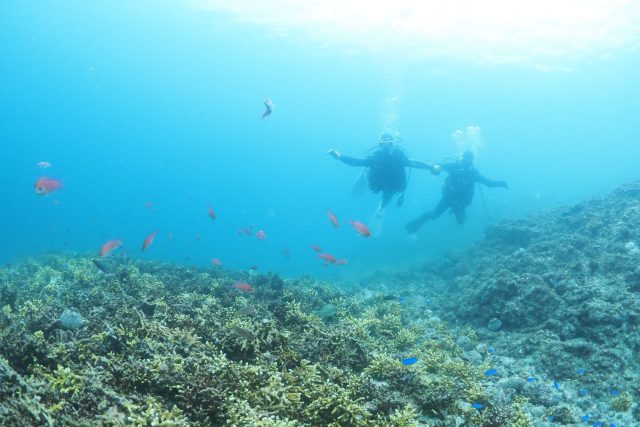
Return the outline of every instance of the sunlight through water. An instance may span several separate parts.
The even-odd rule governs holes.
[[[318,46],[339,46],[352,53],[376,52],[390,53],[406,61],[434,57],[448,57],[489,64],[522,63],[547,71],[571,69],[577,61],[585,58],[603,59],[622,51],[636,51],[640,43],[640,2],[633,0],[544,0],[533,2],[494,0],[480,2],[457,0],[445,3],[440,1],[400,0],[383,4],[361,0],[310,0],[303,2],[288,0],[230,2],[222,0],[193,0],[192,5],[198,8],[226,13],[236,20],[266,27],[275,35],[308,42]]]

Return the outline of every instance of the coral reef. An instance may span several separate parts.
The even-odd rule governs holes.
[[[638,243],[640,239],[640,184],[635,183],[602,198],[520,220],[504,222],[488,228],[485,239],[468,249],[413,270],[375,273],[366,286],[340,287],[306,278],[284,280],[276,275],[200,269],[161,263],[116,259],[96,264],[93,258],[72,254],[55,254],[0,268],[0,424],[5,425],[276,426],[530,426],[594,424],[636,425],[640,420],[639,360],[633,356],[640,351],[640,276]],[[250,284],[255,291],[246,294],[232,286],[237,280]]]
[[[384,298],[363,298],[310,278],[284,280],[274,274],[249,276],[240,272],[220,272],[148,262],[117,260],[99,269],[89,257],[58,253],[0,270],[0,294],[3,304],[0,335],[3,383],[0,419],[10,425],[29,418],[32,425],[148,425],[325,426],[510,425],[527,425],[515,399],[492,400],[483,373],[484,360],[465,360],[456,335],[434,316],[423,318],[423,309]],[[232,286],[236,280],[248,281],[256,291],[244,294]],[[473,402],[486,402],[487,410],[481,413],[469,406]],[[418,359],[410,366],[402,362],[409,355]],[[467,341],[476,339],[472,331],[465,331]]]

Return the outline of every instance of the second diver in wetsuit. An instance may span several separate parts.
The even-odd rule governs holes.
[[[438,171],[443,170],[449,173],[442,190],[442,196],[440,201],[434,209],[421,215],[406,225],[407,232],[416,233],[424,223],[429,220],[436,219],[449,209],[455,214],[458,224],[464,223],[466,207],[471,203],[474,195],[475,183],[480,183],[490,187],[502,187],[508,189],[508,184],[504,181],[494,181],[483,177],[473,165],[474,157],[472,151],[465,151],[458,161],[451,163],[432,166]]]
[[[417,160],[410,159],[398,146],[394,136],[389,133],[383,133],[376,147],[362,159],[344,155],[335,149],[330,149],[327,154],[348,165],[364,167],[364,174],[368,181],[370,190],[376,193],[382,192],[382,199],[376,212],[376,216],[381,216],[384,209],[396,193],[401,193],[396,205],[401,206],[404,200],[404,194],[407,184],[407,174],[405,168],[410,167],[420,169],[428,169],[437,174],[433,166]]]

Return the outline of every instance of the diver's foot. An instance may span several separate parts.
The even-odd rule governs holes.
[[[413,234],[417,232],[422,226],[424,222],[425,221],[420,218],[410,222],[405,225],[405,228],[408,233]]]

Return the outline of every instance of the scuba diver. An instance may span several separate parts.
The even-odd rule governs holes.
[[[436,207],[432,211],[424,213],[406,225],[407,232],[414,233],[427,221],[435,219],[442,215],[445,211],[449,210],[455,214],[458,224],[464,223],[465,219],[465,209],[471,202],[474,196],[475,182],[480,183],[490,187],[498,187],[509,188],[505,181],[494,181],[483,177],[473,165],[474,157],[473,152],[466,150],[458,161],[451,163],[432,166],[438,173],[443,170],[449,173],[442,190],[442,196],[440,201]]]
[[[405,168],[409,167],[421,169],[428,169],[435,173],[433,166],[417,160],[409,159],[402,149],[398,148],[398,142],[391,133],[385,132],[381,136],[376,146],[363,158],[356,158],[344,155],[335,149],[330,149],[327,154],[348,165],[364,167],[363,173],[356,184],[363,183],[362,178],[366,177],[371,191],[375,193],[382,192],[382,200],[373,218],[380,218],[385,208],[396,193],[401,193],[397,201],[397,206],[402,206],[404,199],[404,194],[408,180]]]

